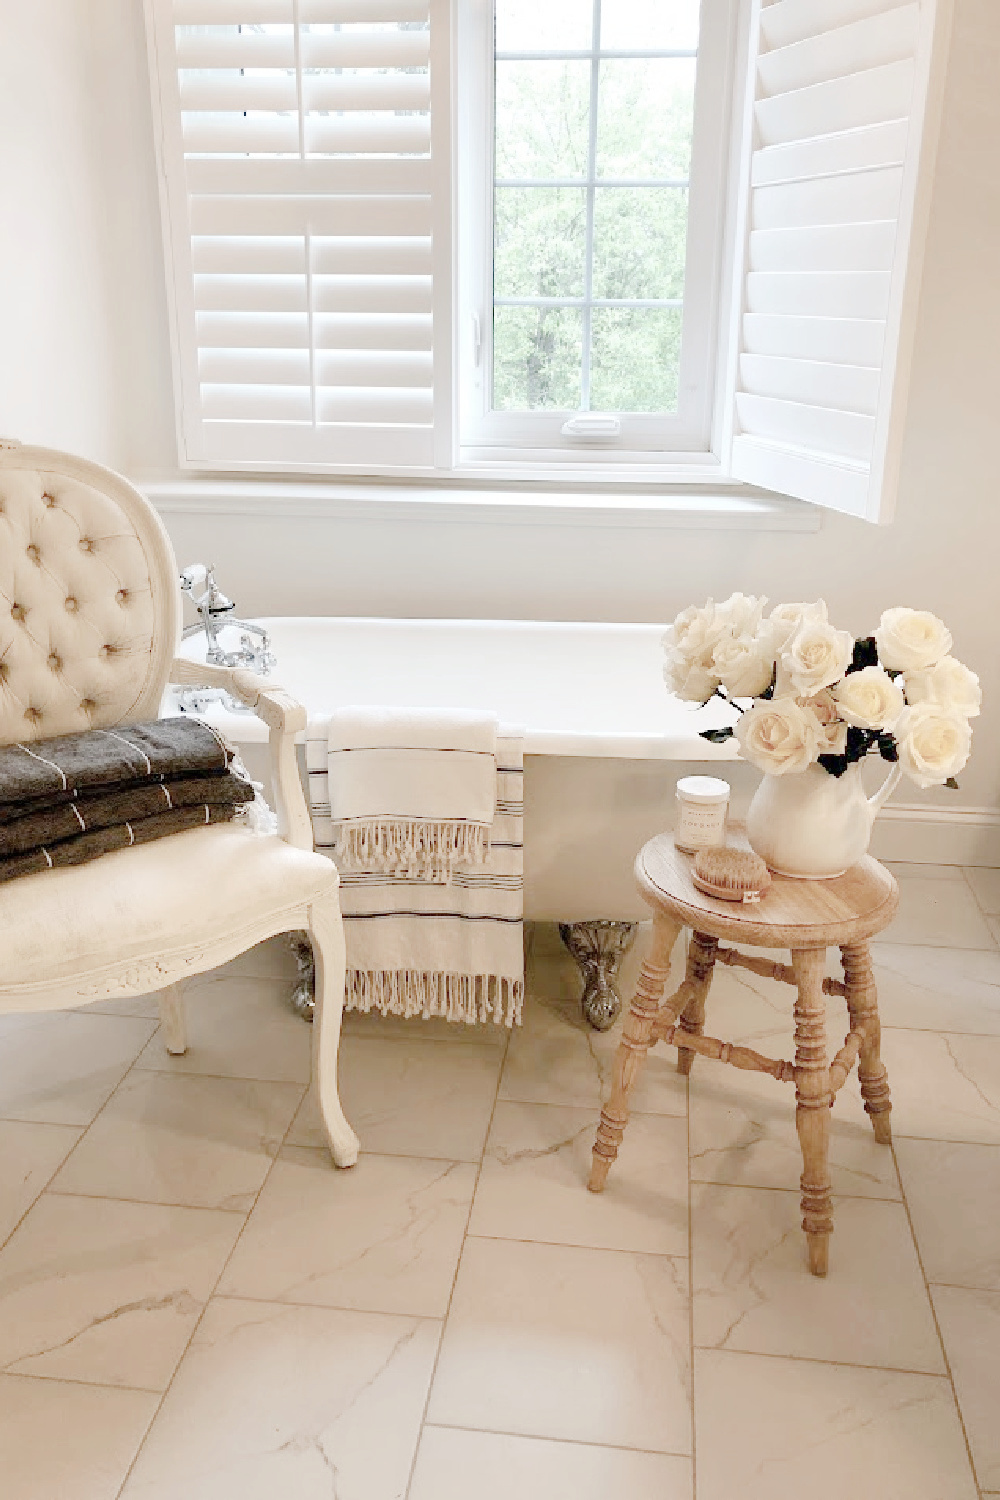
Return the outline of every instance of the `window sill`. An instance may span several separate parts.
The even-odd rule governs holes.
[[[297,481],[248,477],[244,479],[190,478],[137,478],[132,481],[161,514],[224,514],[254,517],[445,522],[611,528],[743,530],[814,532],[821,527],[821,512],[815,507],[742,486],[673,486],[661,489],[556,488],[526,483],[504,486],[456,482],[414,483]]]

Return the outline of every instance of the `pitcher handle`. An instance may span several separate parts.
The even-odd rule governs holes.
[[[868,799],[868,806],[873,820],[897,786],[903,773],[901,765],[897,762],[893,766],[880,788]]]

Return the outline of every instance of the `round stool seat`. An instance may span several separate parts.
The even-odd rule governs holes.
[[[893,875],[869,855],[841,876],[825,880],[797,879],[773,874],[771,886],[760,902],[744,903],[723,900],[698,891],[692,880],[694,856],[676,849],[671,834],[662,834],[649,841],[638,854],[634,872],[644,899],[692,930],[758,947],[795,950],[865,942],[891,923],[899,903],[898,885]],[[728,842],[732,847],[749,849],[743,830],[730,828]]]

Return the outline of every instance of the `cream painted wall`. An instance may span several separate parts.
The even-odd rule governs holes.
[[[1000,7],[997,0],[958,0],[934,196],[897,520],[884,530],[827,514],[818,533],[755,533],[460,522],[273,519],[172,515],[167,518],[180,561],[213,559],[243,612],[475,616],[665,620],[686,603],[739,588],[779,598],[825,596],[838,623],[857,631],[871,628],[887,603],[918,603],[942,614],[954,630],[956,651],[981,673],[987,702],[960,794],[930,793],[923,801],[1000,808],[1000,630],[993,605],[1000,595],[997,415],[1000,403]],[[139,475],[170,470],[174,453],[167,326],[140,4],[135,0],[0,0],[0,431],[77,450]]]

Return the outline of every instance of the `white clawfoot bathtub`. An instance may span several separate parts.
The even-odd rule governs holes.
[[[528,919],[571,922],[595,919],[633,920],[647,915],[631,879],[634,857],[644,840],[672,826],[676,778],[713,761],[733,786],[735,811],[745,807],[757,778],[751,768],[736,761],[732,745],[717,747],[699,737],[699,730],[728,722],[731,711],[716,703],[703,709],[681,703],[666,692],[662,677],[661,625],[311,617],[279,617],[256,621],[268,631],[277,664],[272,677],[307,706],[311,718],[348,704],[481,708],[523,728],[525,736],[525,913]],[[213,706],[207,715],[240,747],[252,775],[264,777],[264,731],[257,720]],[[184,643],[185,654],[204,659],[204,637],[197,634]]]

